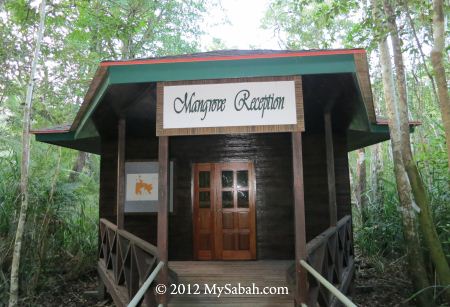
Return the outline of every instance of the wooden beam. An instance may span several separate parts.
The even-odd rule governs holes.
[[[293,170],[294,207],[295,229],[295,256],[296,260],[295,264],[296,268],[296,277],[295,300],[296,307],[307,303],[308,295],[307,272],[300,264],[300,260],[306,260],[307,253],[306,250],[305,214],[304,195],[303,172],[302,149],[302,136],[301,132],[294,132],[291,134],[292,146]]]
[[[327,170],[328,184],[329,206],[329,222],[330,226],[336,226],[337,220],[337,211],[336,194],[335,169],[334,158],[333,137],[332,126],[331,113],[328,109],[324,112],[325,134],[326,148]]]
[[[118,229],[124,229],[124,212],[125,190],[125,155],[126,121],[123,117],[118,120],[118,127],[117,150],[117,173],[116,206],[116,224]],[[116,254],[114,276],[117,282],[119,278],[119,273],[121,270],[121,266],[122,264],[119,256]],[[116,253],[119,253],[119,249],[116,249]]]
[[[157,244],[159,261],[163,261],[165,264],[158,276],[158,284],[165,284],[168,288],[168,241],[168,198],[169,157],[168,147],[169,141],[167,136],[160,136],[159,138],[158,161],[159,162],[158,197],[159,203],[157,229]],[[168,301],[168,297],[167,292],[160,296],[159,303],[166,306]]]
[[[117,154],[117,186],[116,209],[116,221],[118,229],[124,229],[124,212],[125,190],[125,153],[126,131],[126,121],[124,118],[120,118],[118,122],[118,131]]]

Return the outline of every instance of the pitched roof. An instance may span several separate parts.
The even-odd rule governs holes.
[[[353,74],[361,105],[361,111],[366,123],[365,128],[358,128],[357,136],[364,131],[369,134],[377,132],[384,135],[377,140],[384,140],[390,137],[385,122],[376,118],[373,102],[366,51],[362,49],[335,49],[333,50],[224,50],[168,56],[143,58],[127,60],[108,60],[100,63],[78,112],[71,125],[63,125],[51,128],[34,130],[38,140],[44,141],[49,140],[54,144],[71,144],[72,148],[82,139],[93,141],[97,136],[81,131],[92,130],[92,124],[90,117],[105,94],[111,86],[122,84],[131,84],[148,83],[162,81],[231,78],[262,76],[349,73]],[[353,146],[365,146],[369,143],[361,141]],[[215,62],[214,66],[204,63]],[[59,143],[58,137],[62,138]]]
[[[84,115],[95,96],[100,86],[104,83],[108,73],[108,68],[116,66],[129,66],[142,65],[163,64],[186,63],[217,61],[232,61],[262,59],[296,58],[307,57],[318,57],[336,55],[353,55],[355,63],[357,67],[358,82],[363,92],[362,95],[370,121],[376,123],[376,117],[372,101],[372,97],[366,53],[365,49],[357,48],[352,49],[306,50],[265,50],[261,49],[255,50],[223,50],[186,54],[171,56],[154,57],[126,60],[109,60],[101,62],[96,72],[85,96],[82,104],[69,130],[74,131],[78,129]]]

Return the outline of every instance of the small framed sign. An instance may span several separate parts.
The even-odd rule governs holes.
[[[124,213],[149,213],[158,211],[158,173],[159,171],[158,162],[125,162],[125,202]],[[170,212],[173,212],[173,161],[170,162],[169,185],[169,205]]]
[[[162,82],[157,83],[157,109],[156,132],[157,136],[218,134],[304,131],[304,120],[302,82],[301,76],[280,76],[276,77],[262,77],[227,79]]]

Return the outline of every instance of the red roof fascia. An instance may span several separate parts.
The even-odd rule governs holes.
[[[30,133],[33,134],[44,134],[61,133],[66,133],[70,132],[70,128],[58,129],[53,129],[49,128],[49,129],[34,130],[30,130]]]
[[[176,58],[144,59],[140,60],[120,61],[103,62],[99,64],[102,67],[132,65],[155,64],[172,63],[195,62],[215,61],[238,60],[252,59],[273,58],[298,57],[333,55],[358,54],[367,54],[364,49],[348,49],[346,50],[322,50],[314,51],[292,52],[284,52],[269,54],[256,54],[246,55],[224,56],[195,57]]]
[[[377,119],[377,120],[376,124],[379,125],[388,125],[388,120],[386,119]],[[410,121],[407,123],[411,126],[418,126],[422,125],[422,122],[420,121]]]

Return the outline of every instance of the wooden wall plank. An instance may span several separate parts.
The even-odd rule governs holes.
[[[337,215],[337,221],[347,215],[351,215],[351,200],[349,168],[348,156],[347,151],[347,139],[346,134],[335,133],[333,136],[333,144],[335,165],[336,191]]]
[[[102,140],[102,147],[101,145],[102,152],[100,164],[100,176],[99,199],[99,218],[104,218],[113,223],[117,223],[117,195],[116,191],[117,183],[117,140],[106,140]]]
[[[302,142],[304,182],[305,204],[305,213],[307,217],[306,222],[306,238],[308,242],[323,231],[329,226],[328,213],[328,191],[325,141],[323,133],[305,133],[302,138]]]
[[[329,226],[335,226],[337,221],[337,215],[336,194],[335,171],[334,153],[333,144],[333,136],[332,125],[331,112],[325,111],[324,115],[325,131],[326,153],[327,174],[328,184],[329,208]]]

